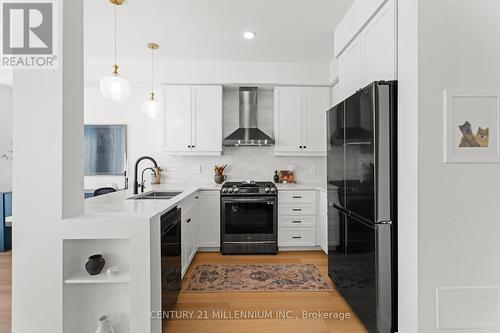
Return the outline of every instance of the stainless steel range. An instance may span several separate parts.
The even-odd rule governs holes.
[[[221,190],[221,252],[224,254],[276,254],[278,250],[277,241],[278,191],[272,182],[258,182],[250,181],[248,182],[225,182]]]

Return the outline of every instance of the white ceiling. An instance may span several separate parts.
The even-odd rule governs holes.
[[[154,41],[161,45],[157,53],[157,59],[181,61],[252,62],[329,62],[333,57],[333,30],[354,0],[163,0],[126,0],[124,5],[118,7],[118,59],[141,59],[150,55],[149,51],[146,47],[147,42]],[[113,59],[113,5],[107,0],[85,0],[85,49],[87,60]],[[242,33],[247,30],[254,31],[257,35],[255,39],[250,41],[243,39]]]

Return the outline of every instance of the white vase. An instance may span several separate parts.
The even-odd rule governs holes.
[[[108,315],[104,315],[99,318],[98,322],[97,331],[96,329],[95,333],[114,333],[114,329],[111,326],[111,321]]]

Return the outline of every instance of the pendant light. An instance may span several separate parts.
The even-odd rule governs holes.
[[[101,92],[105,98],[114,102],[118,102],[123,100],[130,95],[130,86],[129,82],[121,77],[118,72],[117,57],[117,6],[122,5],[125,0],[109,0],[114,6],[114,59],[115,63],[113,66],[113,71],[112,75],[103,77],[100,81],[100,88]]]
[[[159,102],[155,100],[154,85],[154,50],[158,49],[158,44],[154,43],[148,43],[147,46],[151,51],[151,90],[150,97],[147,101],[143,103],[142,109],[145,114],[150,118],[155,119],[159,115],[161,110],[161,106]]]

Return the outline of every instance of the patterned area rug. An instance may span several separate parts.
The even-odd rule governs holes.
[[[332,285],[325,280],[318,269],[314,264],[250,264],[248,265],[196,265],[187,286],[184,291],[192,292],[249,291],[253,292],[260,291],[334,291]]]

